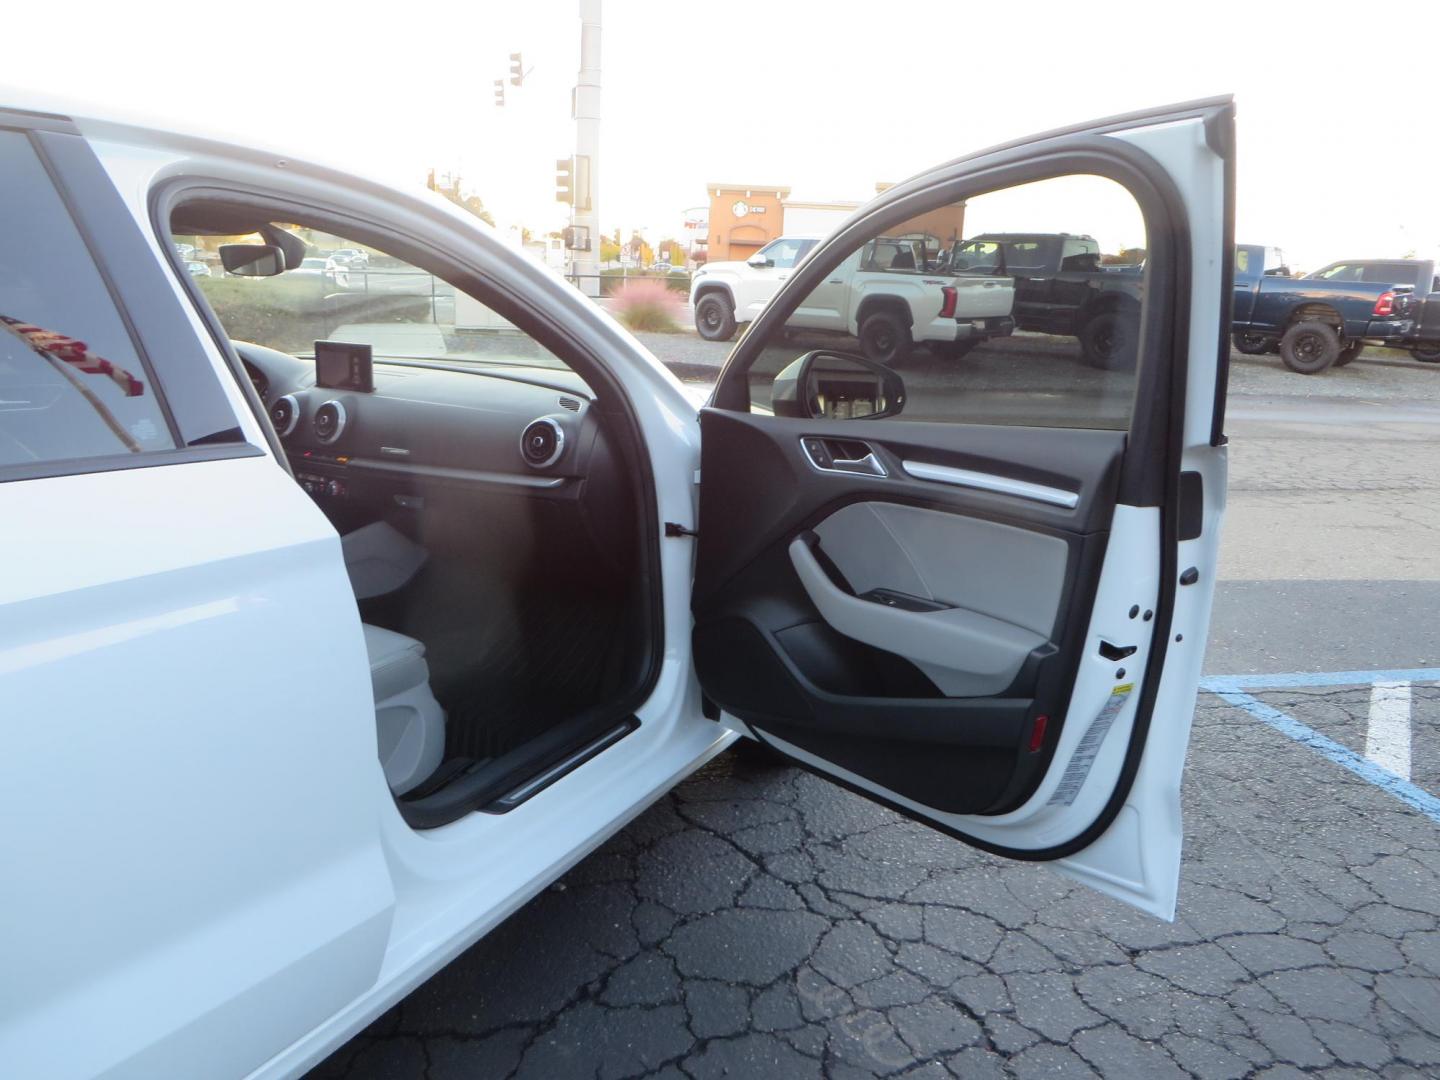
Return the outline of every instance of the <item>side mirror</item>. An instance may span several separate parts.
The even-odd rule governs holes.
[[[266,277],[280,275],[286,268],[286,259],[283,251],[279,246],[264,244],[228,244],[219,246],[221,262],[226,272],[235,276]]]
[[[900,414],[905,402],[905,388],[901,377],[889,368],[851,354],[818,350],[806,354],[790,364],[777,375],[772,388],[772,411],[776,416],[813,419],[876,419]]]
[[[770,267],[774,265],[773,261],[769,257],[759,253],[757,253],[749,258],[747,262],[751,267],[760,268]]]

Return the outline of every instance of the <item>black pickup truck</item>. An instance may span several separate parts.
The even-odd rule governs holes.
[[[1414,338],[1420,304],[1415,289],[1424,270],[1419,265],[1405,270],[1405,282],[1390,280],[1400,259],[1369,264],[1363,261],[1333,264],[1304,278],[1291,278],[1274,248],[1243,244],[1236,246],[1232,331],[1235,348],[1250,355],[1277,351],[1288,368],[1302,374],[1313,374],[1352,362],[1369,342],[1404,349]],[[1387,265],[1378,278],[1366,277],[1365,265]]]
[[[954,274],[1005,274],[1014,278],[1013,319],[1018,330],[1074,336],[1079,340],[1083,360],[1092,366],[1110,370],[1132,367],[1135,363],[1140,305],[1143,294],[1143,268],[1139,266],[1102,266],[1099,242],[1087,235],[1063,233],[985,233],[955,243],[940,263]]]

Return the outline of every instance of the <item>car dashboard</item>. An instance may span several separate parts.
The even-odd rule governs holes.
[[[342,533],[376,520],[411,521],[410,533],[419,533],[421,516],[432,505],[459,510],[472,520],[500,499],[526,498],[552,504],[538,519],[561,531],[579,525],[593,542],[611,550],[626,534],[619,508],[630,502],[624,476],[601,429],[591,390],[570,371],[492,364],[461,365],[417,360],[376,360],[372,393],[318,387],[312,361],[239,341],[233,345],[264,404],[297,481]]]

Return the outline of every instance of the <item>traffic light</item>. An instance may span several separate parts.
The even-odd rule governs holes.
[[[556,201],[572,205],[574,201],[574,181],[573,158],[557,159],[556,166]]]
[[[504,80],[494,80],[495,105],[502,108],[505,104],[505,85]]]
[[[568,250],[586,252],[591,250],[588,227],[582,226],[566,226],[562,234],[564,247]]]
[[[522,85],[524,76],[523,70],[522,57],[522,53],[510,53],[510,85],[518,87]]]

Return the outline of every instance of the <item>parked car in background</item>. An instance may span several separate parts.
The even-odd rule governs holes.
[[[1414,288],[1415,306],[1412,310],[1414,325],[1412,334],[1397,344],[1407,349],[1413,358],[1426,363],[1440,362],[1440,277],[1436,273],[1436,263],[1432,260],[1406,259],[1386,260],[1354,260],[1332,264],[1306,276],[1313,279],[1382,282]]]
[[[1334,263],[1305,275],[1306,279],[1333,281],[1359,281],[1409,287],[1419,296],[1440,290],[1440,279],[1436,275],[1436,263],[1432,260],[1404,259],[1384,260],[1350,260]]]
[[[211,277],[211,268],[204,262],[193,260],[187,260],[185,265],[188,273],[194,277]]]
[[[1368,343],[1403,347],[1413,336],[1418,305],[1413,285],[1397,285],[1387,280],[1367,281],[1340,271],[1325,277],[1290,278],[1277,273],[1284,265],[1272,263],[1279,250],[1260,245],[1238,244],[1235,256],[1231,337],[1236,348],[1250,355],[1277,351],[1287,367],[1300,374],[1313,374],[1352,362]],[[1361,264],[1348,263],[1329,266],[1327,271]]]
[[[369,253],[356,248],[343,248],[332,251],[328,257],[338,266],[360,268],[368,267],[369,259]]]
[[[955,244],[942,264],[961,276],[1001,274],[1014,278],[1014,318],[1016,329],[1077,337],[1083,359],[1089,365],[1106,370],[1133,366],[1135,361],[1139,307],[1143,292],[1143,272],[1140,266],[1104,267],[1099,243],[1087,234],[985,233]]]
[[[904,361],[916,344],[926,344],[942,355],[958,360],[982,341],[1013,333],[1014,281],[1006,275],[960,276],[931,269],[925,240],[881,236],[857,250],[828,275],[827,281],[813,289],[786,322],[792,328],[832,331],[858,339],[861,354],[876,362],[891,365]]]
[[[727,341],[733,337],[738,326],[752,321],[776,293],[789,274],[817,244],[819,238],[811,236],[783,236],[769,243],[744,261],[724,261],[707,263],[696,270],[692,278],[690,299],[695,311],[695,325],[700,336],[708,340]]]

